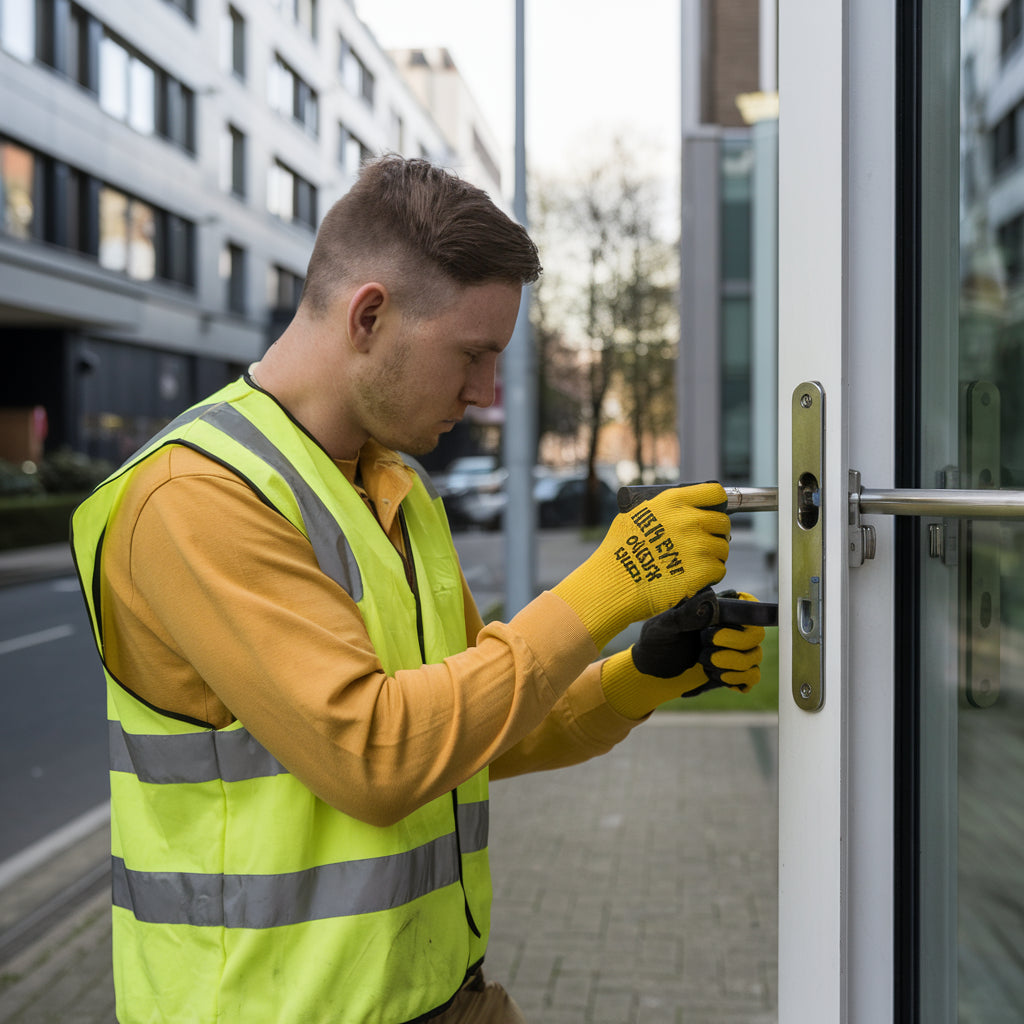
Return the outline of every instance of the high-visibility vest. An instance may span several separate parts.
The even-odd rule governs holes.
[[[242,720],[222,729],[153,708],[106,671],[110,744],[114,974],[120,1024],[140,1022],[282,1024],[391,1024],[428,1018],[448,1003],[484,956],[489,931],[491,888],[487,854],[487,769],[393,825],[381,828],[354,819],[317,798],[248,733]],[[417,478],[402,507],[419,586],[418,600],[409,586],[401,558],[362,501],[328,456],[271,397],[239,380],[178,418],[93,493],[74,514],[72,544],[101,659],[104,641],[99,598],[100,555],[107,522],[115,515],[133,468],[159,448],[173,444],[193,448],[232,470],[309,539],[322,569],[355,599],[386,673],[439,661],[466,648],[460,569],[440,500]]]

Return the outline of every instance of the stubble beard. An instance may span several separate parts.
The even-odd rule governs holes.
[[[416,436],[409,433],[409,426],[416,403],[405,384],[409,379],[411,355],[411,346],[406,342],[396,346],[390,365],[363,382],[360,392],[366,422],[371,436],[384,447],[414,456],[426,455],[438,446],[440,433]]]

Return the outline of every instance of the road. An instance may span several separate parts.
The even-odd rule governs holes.
[[[3,712],[0,723],[0,847],[0,863],[108,799],[104,680],[76,579],[68,577],[0,589],[0,688],[3,692]]]

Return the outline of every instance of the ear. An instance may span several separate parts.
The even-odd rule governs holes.
[[[347,313],[347,325],[349,336],[356,350],[365,353],[371,348],[379,327],[379,319],[389,301],[389,295],[386,286],[376,282],[371,282],[363,285],[354,293],[349,303]]]

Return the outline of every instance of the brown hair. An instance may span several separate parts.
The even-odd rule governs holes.
[[[537,248],[523,227],[503,213],[485,192],[426,160],[389,155],[366,164],[352,188],[332,206],[321,223],[307,271],[302,303],[315,317],[325,315],[336,287],[357,278],[390,277],[385,282],[408,312],[421,312],[437,300],[445,284],[470,285],[499,281],[522,285],[538,280],[541,270]]]

